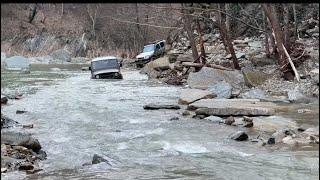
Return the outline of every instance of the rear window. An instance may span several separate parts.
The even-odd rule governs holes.
[[[94,70],[110,69],[115,69],[119,68],[119,65],[117,59],[107,59],[109,60],[105,60],[95,61],[91,63],[91,69]]]

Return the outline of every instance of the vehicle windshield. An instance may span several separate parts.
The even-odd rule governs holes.
[[[149,52],[154,51],[155,47],[155,45],[153,44],[149,45],[144,46],[143,52]]]
[[[93,61],[91,64],[91,69],[97,71],[95,70],[111,69],[118,69],[119,67],[119,65],[117,59],[109,59],[107,60]]]

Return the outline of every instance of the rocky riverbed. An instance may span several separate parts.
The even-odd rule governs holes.
[[[167,85],[155,79],[149,79],[135,70],[123,69],[124,81],[91,80],[88,71],[81,71],[81,67],[69,66],[64,65],[59,67],[62,71],[50,71],[50,67],[38,67],[28,75],[2,71],[2,82],[8,92],[33,84],[33,91],[27,91],[19,98],[8,98],[7,104],[2,106],[2,114],[23,125],[33,124],[33,128],[26,128],[18,127],[7,129],[10,131],[28,133],[40,143],[41,149],[46,152],[47,157],[43,160],[36,160],[37,165],[33,174],[27,174],[23,170],[2,172],[1,177],[7,179],[23,179],[26,175],[30,178],[92,178],[107,177],[111,179],[144,178],[200,178],[225,178],[229,179],[234,177],[253,178],[257,179],[262,177],[281,178],[285,175],[289,178],[296,179],[314,179],[319,177],[319,150],[317,142],[318,135],[314,127],[319,127],[319,105],[317,101],[308,104],[267,101],[260,99],[252,99],[247,101],[256,103],[253,108],[267,105],[272,110],[272,114],[265,116],[245,114],[229,114],[222,116],[218,114],[218,109],[207,111],[215,114],[207,114],[199,113],[199,107],[205,105],[211,101],[235,101],[231,99],[218,98],[217,94],[208,90],[193,90],[190,94],[189,87]],[[37,156],[24,146],[2,145],[1,153],[5,148],[9,156],[21,151],[26,151],[26,158]],[[225,175],[225,169],[229,169],[231,173]],[[231,97],[235,97],[232,85]],[[189,96],[181,96],[181,93],[189,93]],[[233,112],[240,112],[239,108]],[[246,140],[241,142],[237,140]]]

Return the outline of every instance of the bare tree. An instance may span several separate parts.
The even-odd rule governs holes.
[[[191,25],[192,21],[192,16],[190,16],[190,10],[186,9],[182,9],[182,11],[185,15],[184,16],[184,27],[187,32],[189,41],[190,41],[191,48],[192,50],[192,54],[195,62],[197,60],[199,56],[198,53],[196,46],[194,37],[193,33],[192,24]],[[184,5],[183,6],[184,8]]]
[[[225,47],[228,47],[228,49],[231,55],[233,63],[234,68],[239,70],[241,69],[237,58],[233,47],[232,41],[229,35],[228,36],[228,31],[227,31],[225,22],[222,22],[221,14],[218,10],[217,12],[216,10],[215,15],[216,18],[212,18],[213,22],[215,23],[218,28],[221,35],[221,37],[224,43]],[[220,5],[218,5],[218,9],[220,10]]]
[[[279,66],[280,64],[281,69],[284,74],[284,77],[287,79],[292,79],[292,72],[288,70],[288,66],[287,66],[289,63],[295,75],[297,80],[298,80],[299,82],[300,78],[290,57],[284,45],[284,42],[283,33],[281,30],[280,24],[279,24],[277,16],[273,6],[268,4],[263,4],[263,9],[272,27],[273,33],[275,38],[276,44],[279,53],[278,62]]]
[[[100,4],[87,4],[86,9],[87,7],[87,12],[91,21],[91,31],[93,36],[95,37],[96,33],[95,32],[95,28],[97,19],[97,15],[100,7]]]

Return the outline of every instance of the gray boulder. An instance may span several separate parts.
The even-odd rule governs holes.
[[[29,149],[31,149],[35,152],[39,152],[39,151],[41,148],[41,146],[38,140],[34,138],[27,134],[12,132],[1,132],[1,143],[12,145],[16,145],[23,146]]]
[[[22,56],[12,56],[14,57],[6,58],[5,61],[5,68],[11,70],[16,70],[29,69],[30,67],[30,61],[26,58]]]
[[[246,141],[248,139],[248,135],[243,131],[239,131],[235,132],[235,133],[231,135],[231,139],[238,141]]]
[[[58,50],[57,50],[51,53],[50,55],[50,57],[51,55],[54,60],[58,60],[58,62],[71,62],[71,53],[68,51],[64,49],[60,49]]]
[[[238,88],[238,87],[242,87],[244,84],[244,80],[243,76],[240,71],[234,70],[236,71],[229,71],[217,69],[215,69],[207,67],[203,67],[199,72],[191,73],[189,75],[187,81],[188,85],[192,88],[201,89],[208,89],[209,86],[214,84],[221,83],[221,81],[224,81],[228,83],[232,86]]]
[[[220,123],[218,124],[222,123],[225,123],[225,120],[223,118],[216,116],[209,116],[203,119],[216,123]]]
[[[301,103],[309,103],[311,102],[311,98],[309,98],[303,94],[299,91],[298,87],[297,86],[294,90],[289,90],[288,93],[288,98],[290,102]]]
[[[312,69],[314,70],[310,71],[310,75],[312,79],[312,80],[314,83],[319,85],[319,69]]]
[[[214,84],[215,85],[210,85],[208,89],[208,91],[212,92],[212,93],[217,95],[216,99],[217,98],[222,99],[227,99],[231,98],[232,92],[232,87],[229,83],[222,81],[222,82]]]
[[[5,96],[1,94],[1,104],[6,104],[8,102],[8,98]]]
[[[201,99],[212,98],[214,98],[216,96],[215,94],[211,92],[206,90],[192,89],[186,89],[182,90],[179,101],[177,102],[180,104],[189,104]]]

